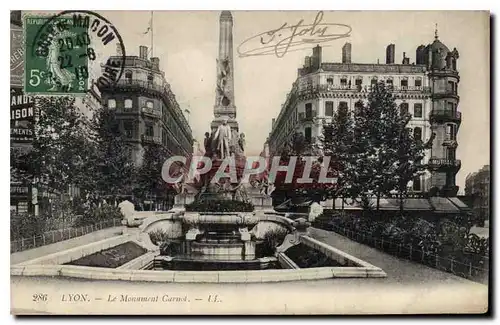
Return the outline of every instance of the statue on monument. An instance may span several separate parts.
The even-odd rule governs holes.
[[[218,77],[219,81],[217,85],[217,89],[219,94],[218,98],[219,98],[218,106],[228,106],[230,103],[226,87],[228,83],[228,79],[230,72],[230,63],[229,58],[225,57],[222,61],[217,60],[217,62],[219,66],[220,73]]]
[[[241,133],[239,138],[238,141],[238,145],[241,152],[242,153],[244,152],[245,142],[245,134],[243,133]]]
[[[230,144],[232,136],[231,133],[231,127],[227,123],[228,119],[224,118],[221,125],[220,124],[214,135],[215,142],[216,148],[219,154],[220,160],[230,156]]]

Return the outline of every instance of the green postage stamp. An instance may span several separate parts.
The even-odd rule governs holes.
[[[27,15],[24,19],[25,70],[24,83],[24,89],[27,94],[52,95],[59,94],[84,94],[88,88],[89,71],[88,62],[95,59],[94,49],[90,45],[91,41],[87,27],[80,24],[75,24],[73,18],[61,16]]]

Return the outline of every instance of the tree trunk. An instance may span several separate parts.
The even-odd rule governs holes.
[[[400,213],[402,217],[404,210],[404,201],[403,197],[404,197],[402,192],[400,192]]]
[[[379,211],[380,203],[380,192],[378,192],[377,195],[376,210]]]

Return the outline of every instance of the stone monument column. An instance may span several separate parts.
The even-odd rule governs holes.
[[[233,36],[232,32],[233,26],[233,18],[230,11],[222,11],[220,15],[219,24],[219,40],[218,57],[216,61],[216,70],[217,76],[216,81],[214,113],[214,118],[211,124],[211,129],[214,133],[225,118],[227,122],[235,136],[232,145],[236,144],[239,128],[236,119],[236,110],[234,90],[234,75],[233,52]]]

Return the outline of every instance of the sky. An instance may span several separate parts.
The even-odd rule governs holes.
[[[368,63],[385,62],[385,47],[394,42],[396,50],[396,63],[401,63],[404,51],[411,62],[415,62],[415,49],[422,44],[427,45],[433,41],[436,23],[440,40],[452,50],[455,46],[460,54],[458,65],[460,76],[459,90],[460,100],[459,109],[462,113],[462,122],[458,135],[457,158],[462,160],[462,167],[456,177],[461,193],[465,185],[465,177],[490,162],[489,43],[489,13],[477,11],[324,11],[322,22],[348,25],[352,29],[349,37],[323,43],[323,62],[341,62],[341,47],[347,41],[352,44],[352,63]],[[288,92],[297,76],[297,69],[303,64],[305,55],[310,55],[314,43],[302,50],[290,51],[280,58],[275,55],[240,57],[237,51],[238,46],[247,39],[267,31],[276,29],[286,23],[293,26],[303,19],[304,24],[312,24],[318,11],[233,11],[234,70],[235,100],[240,131],[246,134],[246,155],[259,154],[270,131],[272,118],[277,116]],[[189,120],[195,139],[202,142],[203,134],[209,130],[215,101],[216,63],[218,51],[220,11],[154,11],[153,16],[153,56],[160,57],[160,65],[181,107],[191,110]],[[144,34],[148,27],[151,16],[150,11],[100,11],[99,13],[113,23],[123,40],[128,55],[139,55],[139,45],[151,46],[150,34]]]

